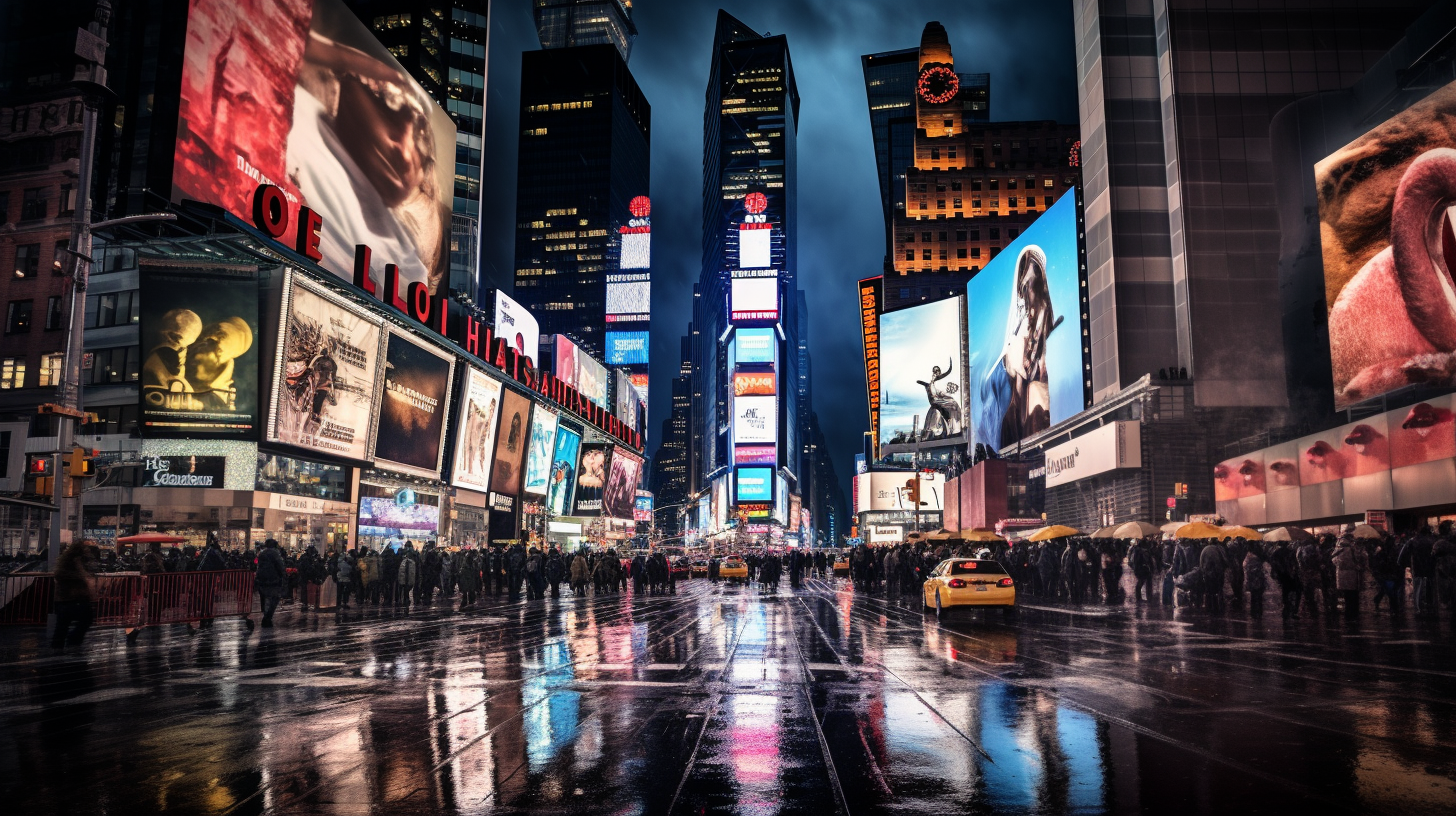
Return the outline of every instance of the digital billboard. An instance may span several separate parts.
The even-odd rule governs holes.
[[[632,430],[637,430],[639,407],[641,400],[639,393],[632,384],[626,371],[622,369],[618,369],[614,377],[615,402],[614,414]]]
[[[652,493],[645,491],[637,491],[635,498],[634,511],[633,519],[640,522],[652,521],[653,516],[654,504],[655,498]]]
[[[733,425],[734,444],[777,443],[777,398],[770,396],[737,397],[733,401],[734,420]]]
[[[621,250],[620,269],[641,269],[650,267],[651,251],[651,232],[626,232],[621,234]]]
[[[570,515],[573,510],[581,432],[562,423],[557,430],[551,467],[548,500],[550,513],[557,516]]]
[[[649,315],[651,308],[651,287],[649,275],[641,273],[607,275],[605,309],[605,313],[611,315]]]
[[[495,296],[494,329],[496,337],[506,340],[507,344],[519,354],[529,358],[533,367],[537,367],[540,359],[539,344],[540,331],[538,321],[526,308],[502,292],[496,291]]]
[[[774,473],[772,468],[748,467],[741,467],[736,469],[736,501],[741,502],[766,502],[774,500]]]
[[[903,511],[912,511],[916,509],[910,501],[910,488],[907,483],[916,480],[914,471],[873,471],[854,476],[855,513],[896,510]],[[943,512],[944,489],[945,483],[943,475],[922,473],[919,479],[920,500],[923,504],[919,509],[923,512]]]
[[[965,430],[966,395],[964,357],[962,353],[965,312],[962,298],[955,297],[883,314],[880,319],[880,341],[884,363],[880,377],[880,445],[960,438]]]
[[[608,382],[607,369],[584,351],[579,351],[576,356],[577,362],[577,390],[588,399],[602,407],[608,407],[607,392]]]
[[[740,328],[735,331],[734,350],[737,363],[776,363],[776,335],[772,328]]]
[[[579,356],[581,352],[578,346],[566,337],[558,334],[553,337],[553,362],[552,373],[560,381],[572,388],[580,390],[577,373]]]
[[[454,123],[341,0],[297,0],[287,3],[239,3],[228,0],[189,0],[171,195],[173,201],[192,199],[216,205],[250,222],[254,192],[263,183],[281,188],[291,208],[305,206],[322,219],[319,248],[323,268],[352,281],[355,245],[368,245],[379,262],[397,264],[402,283],[424,282],[434,294],[448,275],[456,131]],[[295,247],[296,228],[291,227],[279,239]]]
[[[976,441],[994,448],[1005,447],[1078,413],[1085,408],[1079,286],[1079,262],[1075,196],[1063,196],[967,284],[969,420]],[[886,420],[885,394],[899,360],[889,344],[888,323],[881,330],[882,430]]]
[[[342,302],[301,276],[290,274],[285,285],[287,293],[279,328],[278,349],[281,363],[274,368],[273,410],[269,418],[267,440],[355,460],[369,460],[380,364],[382,326],[378,319]]]
[[[1456,86],[1453,82],[1392,117],[1315,165],[1331,358],[1336,410],[1413,383],[1456,385],[1456,367],[1439,361],[1456,351],[1456,297],[1452,281],[1453,222],[1448,214],[1450,178],[1456,167],[1456,134],[1448,124],[1456,114]]]
[[[739,371],[734,373],[733,377],[734,395],[738,397],[757,395],[777,395],[776,382],[776,375],[772,372],[749,372]]]
[[[398,534],[402,536],[434,536],[438,531],[440,514],[439,497],[427,494],[419,494],[411,488],[398,490],[393,496],[361,496],[359,502],[359,514],[358,521],[360,534],[384,537]]]
[[[459,418],[456,425],[454,465],[452,471],[452,482],[454,486],[485,492],[488,488],[497,422],[503,385],[474,367],[467,369],[461,394]]]
[[[645,331],[605,331],[607,364],[612,366],[629,365],[648,365],[649,332]]]
[[[778,318],[778,282],[776,278],[734,278],[731,282],[731,319],[735,321],[742,320],[773,320]]]
[[[158,435],[177,434],[192,436],[255,438],[259,422],[259,355],[257,345],[259,290],[256,269],[248,267],[179,268],[143,265],[139,273],[141,298],[140,324],[141,344],[147,355],[141,367],[140,416],[142,426]]]
[[[508,389],[503,393],[490,486],[492,492],[508,496],[519,496],[521,488],[530,423],[531,402],[527,397]]]
[[[608,460],[612,445],[592,443],[581,446],[581,450],[575,499],[575,515],[599,515],[601,511],[608,470]]]
[[[641,402],[645,405],[649,405],[649,375],[644,372],[637,372],[629,374],[630,381],[639,393]]]
[[[398,332],[392,331],[388,335],[385,359],[384,386],[374,450],[376,465],[436,479],[441,469],[444,428],[455,357],[421,344]]]
[[[760,464],[775,465],[776,459],[777,445],[770,444],[766,445],[734,445],[734,464],[740,465],[753,464]]]
[[[881,307],[880,291],[883,283],[883,276],[859,280],[859,287],[863,354],[864,358],[868,406],[871,435],[874,447],[878,449],[880,416],[880,346],[879,323]]]
[[[602,515],[613,518],[624,519],[633,519],[637,490],[644,461],[620,446],[616,447],[610,458],[607,483],[603,496]]]
[[[771,238],[772,230],[766,222],[762,224],[742,224],[738,233],[739,255],[739,268],[761,268],[771,266]]]
[[[525,476],[522,489],[524,493],[537,496],[546,496],[549,489],[558,422],[558,418],[556,414],[537,405],[533,413]]]

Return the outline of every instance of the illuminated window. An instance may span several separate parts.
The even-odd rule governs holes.
[[[977,258],[977,259],[981,257],[981,249],[978,247],[971,247],[970,250],[970,254],[972,258]]]
[[[939,199],[937,202],[937,208],[942,210],[946,208],[946,201],[943,199]]]
[[[932,259],[932,249],[924,249],[922,252],[922,259],[927,261]]]
[[[1052,188],[1054,185],[1054,180],[1050,178],[1043,179],[1043,187],[1048,188]]]
[[[979,208],[982,206],[981,199],[977,198],[972,200],[972,208]]]
[[[915,261],[915,254],[913,249],[905,250],[905,260],[910,261]]]
[[[0,389],[16,389],[24,387],[25,370],[26,366],[24,358],[5,358],[0,364]]]
[[[53,387],[59,385],[61,380],[64,355],[59,352],[42,355],[40,366],[40,387]]]
[[[963,207],[962,198],[953,198],[953,209],[962,209]]]

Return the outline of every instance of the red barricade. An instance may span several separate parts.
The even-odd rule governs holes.
[[[254,573],[248,569],[210,572],[163,573],[145,575],[99,575],[93,581],[94,624],[98,626],[122,626],[130,628],[171,623],[190,623],[220,617],[247,617],[252,609]],[[0,625],[45,625],[53,607],[54,585],[51,574],[27,574],[0,577]]]
[[[195,622],[220,617],[246,617],[251,609],[254,579],[254,572],[247,570],[228,570],[212,572],[161,573],[143,576],[146,580],[144,587],[145,625]]]

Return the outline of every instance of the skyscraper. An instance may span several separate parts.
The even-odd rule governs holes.
[[[449,288],[478,299],[482,290],[496,286],[499,282],[480,280],[479,231],[489,10],[489,0],[451,0],[447,4],[416,0],[346,0],[355,13],[420,84],[445,109],[457,126]]]
[[[629,4],[614,2],[580,3],[550,2],[536,6],[538,33],[545,50],[523,53],[516,219],[515,298],[539,318],[542,334],[568,334],[598,358],[607,359],[608,276],[634,267],[635,292],[646,292],[647,261],[632,249],[647,246],[646,226],[630,226],[648,216],[650,133],[650,106],[625,63],[633,34]],[[591,27],[622,34],[600,41],[591,40]],[[590,6],[613,22],[591,22],[597,17],[581,12]],[[641,216],[633,214],[633,201],[640,199]]]
[[[686,335],[680,339],[680,369],[671,382],[671,412],[662,422],[659,448],[654,456],[650,487],[655,496],[657,507],[656,514],[658,531],[665,536],[676,536],[683,533],[679,526],[680,511],[687,501],[688,492],[688,449],[691,438],[691,358],[692,348],[691,335]]]
[[[631,47],[637,32],[631,20],[631,0],[535,0],[533,12],[539,38],[544,49],[556,49],[587,45],[608,44],[616,47],[624,61],[630,58]]]

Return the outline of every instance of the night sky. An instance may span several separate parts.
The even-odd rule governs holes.
[[[628,64],[652,107],[653,295],[650,450],[656,448],[662,418],[670,411],[670,380],[677,373],[679,341],[691,315],[691,290],[700,273],[703,108],[717,9],[722,8],[763,33],[787,35],[801,100],[799,131],[799,282],[808,299],[814,402],[847,498],[853,459],[868,424],[856,292],[857,279],[880,273],[885,247],[861,55],[917,46],[925,23],[937,19],[947,28],[959,72],[990,72],[992,120],[1078,120],[1071,0],[959,0],[952,2],[913,2],[909,0],[768,0],[725,2],[706,0],[636,0],[633,17],[639,32]],[[496,0],[492,4],[484,202],[482,222],[485,267],[497,280],[512,280],[521,51],[539,49],[528,0]]]

